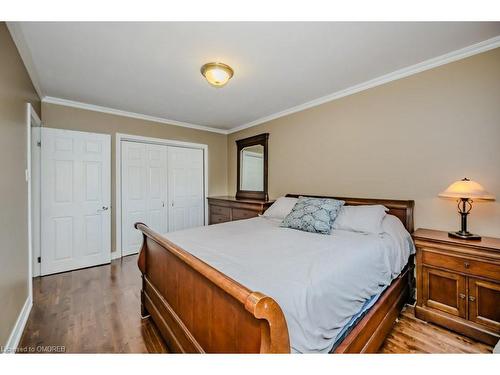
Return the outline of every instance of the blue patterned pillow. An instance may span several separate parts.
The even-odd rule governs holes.
[[[341,208],[345,202],[333,199],[327,198],[300,197],[290,213],[286,216],[281,225],[283,227],[315,233],[326,234],[330,234],[333,223]]]

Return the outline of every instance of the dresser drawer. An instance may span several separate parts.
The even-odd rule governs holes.
[[[252,218],[258,216],[258,212],[251,210],[241,209],[237,208],[233,208],[232,211],[232,219],[235,220],[239,220]]]
[[[225,215],[215,214],[211,214],[210,217],[210,224],[214,224],[228,222],[230,221],[230,217]]]
[[[230,214],[230,208],[228,207],[214,205],[210,205],[210,214],[223,215],[228,217],[228,221],[229,220]]]
[[[471,275],[481,276],[487,278],[500,281],[500,265],[476,260],[463,257],[454,256],[447,254],[436,253],[431,251],[423,250],[422,255],[422,262],[423,264],[451,270]]]

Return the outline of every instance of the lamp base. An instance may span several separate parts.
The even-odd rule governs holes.
[[[449,232],[448,235],[449,237],[454,238],[462,239],[467,240],[477,240],[475,241],[481,240],[481,236],[473,234],[469,232],[466,232],[459,231],[455,232]]]

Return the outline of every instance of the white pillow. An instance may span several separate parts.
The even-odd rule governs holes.
[[[385,232],[383,231],[382,222],[388,210],[384,205],[361,205],[359,206],[343,206],[333,224],[333,229],[347,230],[352,231],[377,234]]]
[[[392,278],[398,275],[407,263],[410,255],[415,253],[415,247],[411,236],[404,226],[400,219],[393,215],[387,214],[382,221],[382,225],[384,232],[384,236],[387,235],[392,239],[394,246],[394,251],[391,256]]]
[[[406,229],[400,219],[393,215],[387,214],[383,220],[382,225],[384,232],[390,235],[397,243],[399,248],[408,250],[408,256],[415,253],[415,247],[410,233]]]
[[[298,200],[297,198],[284,197],[280,197],[264,212],[262,216],[268,218],[274,218],[282,220],[291,212]]]

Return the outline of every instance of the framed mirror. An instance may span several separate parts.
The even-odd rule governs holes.
[[[237,189],[236,198],[241,199],[257,199],[268,200],[268,143],[269,133],[265,133],[236,141],[237,147]]]

